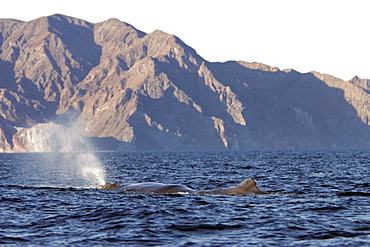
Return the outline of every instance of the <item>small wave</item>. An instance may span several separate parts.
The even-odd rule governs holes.
[[[370,193],[364,192],[341,192],[336,195],[341,196],[345,197],[344,196],[350,197],[354,196],[369,197],[370,195]]]
[[[346,207],[340,206],[328,206],[324,207],[310,208],[309,210],[315,211],[326,212],[333,212],[347,209]]]
[[[120,229],[128,227],[127,226],[123,224],[114,224],[114,225],[101,229],[102,231],[107,230],[115,230]]]
[[[238,224],[232,225],[228,225],[220,223],[216,223],[218,224],[201,224],[193,225],[189,224],[179,225],[173,225],[169,226],[169,229],[172,229],[180,231],[189,231],[208,230],[225,230],[242,228],[245,226],[243,225]]]
[[[29,242],[29,240],[25,238],[17,237],[12,237],[4,236],[6,237],[1,237],[0,240],[0,244],[14,244],[14,242]]]
[[[315,239],[322,239],[320,240],[336,238],[338,237],[349,238],[357,237],[364,234],[360,234],[344,231],[329,231],[325,232],[321,232],[307,235],[303,235],[297,238],[304,240]]]

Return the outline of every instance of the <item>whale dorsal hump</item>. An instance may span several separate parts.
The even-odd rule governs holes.
[[[269,193],[258,189],[256,184],[255,180],[251,178],[246,178],[248,179],[243,180],[239,185],[232,189],[230,190],[235,190],[236,195],[251,194],[267,194]]]
[[[207,191],[202,191],[198,193],[211,194],[217,194],[236,195],[256,194],[270,194],[268,193],[258,189],[256,185],[256,183],[252,178],[248,178],[244,180],[243,180],[240,184],[233,188],[226,189],[222,189]]]

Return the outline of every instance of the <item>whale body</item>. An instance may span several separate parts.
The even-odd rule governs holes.
[[[256,183],[252,178],[248,178],[243,181],[238,185],[232,188],[224,189],[220,189],[204,191],[196,191],[186,186],[182,185],[172,184],[154,183],[150,182],[146,183],[122,184],[116,183],[107,183],[99,188],[107,190],[119,190],[140,192],[147,193],[178,193],[201,194],[222,194],[231,195],[262,194],[270,194],[257,188]]]

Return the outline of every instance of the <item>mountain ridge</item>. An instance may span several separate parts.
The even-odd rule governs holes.
[[[0,19],[0,152],[69,151],[56,143],[69,143],[56,134],[58,129],[63,133],[72,133],[64,129],[74,121],[73,130],[95,143],[97,149],[118,150],[235,150],[258,149],[370,148],[369,106],[368,81],[357,78],[348,81],[316,72],[300,73],[291,69],[284,70],[257,62],[229,61],[223,63],[207,61],[177,37],[159,30],[147,34],[138,30],[129,24],[113,19],[93,24],[77,18],[56,14],[27,22]],[[71,146],[72,151],[84,147],[80,138],[76,138],[76,147]],[[47,146],[36,142],[53,143]]]

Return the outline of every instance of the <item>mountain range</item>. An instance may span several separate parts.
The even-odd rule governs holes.
[[[292,69],[284,70],[255,62],[251,63],[242,61],[210,62],[204,59],[192,48],[173,35],[157,30],[147,34],[126,23],[113,19],[94,24],[77,18],[56,14],[26,22],[9,19],[0,19],[0,152],[46,152],[83,150],[87,148],[102,150],[214,150],[291,149],[366,148],[370,148],[370,80],[355,77],[348,82],[333,76],[316,72],[300,73]]]

